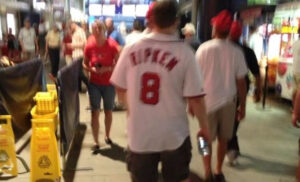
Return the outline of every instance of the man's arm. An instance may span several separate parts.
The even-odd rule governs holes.
[[[197,119],[199,123],[199,127],[201,128],[198,134],[198,136],[202,136],[209,142],[211,142],[211,140],[208,125],[208,116],[207,118],[205,103],[204,96],[200,96],[196,97],[189,97],[187,98],[188,102],[189,113],[193,116],[195,116]]]
[[[128,106],[127,97],[126,99],[126,94],[127,90],[122,88],[118,87],[115,86],[117,95],[119,100],[118,100],[120,103],[121,104],[127,108],[128,109],[129,109]]]
[[[296,95],[296,97],[294,103],[294,107],[292,117],[292,122],[293,126],[299,128],[298,124],[297,123],[300,117],[300,89],[298,89]]]
[[[246,97],[247,93],[246,82],[244,77],[240,78],[238,78],[237,81],[237,86],[239,102],[238,115],[238,119],[239,121],[243,119],[244,119],[246,111],[245,112],[246,108]]]
[[[93,68],[89,66],[89,59],[86,57],[85,56],[83,63],[82,64],[84,69],[89,72],[96,72],[96,69],[93,69],[94,67]]]

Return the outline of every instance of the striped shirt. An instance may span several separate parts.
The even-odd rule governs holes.
[[[84,45],[81,47],[83,48],[73,48],[72,54],[72,58],[75,60],[77,60],[83,58],[84,54],[84,47],[86,43],[87,39],[86,41],[86,35],[83,29],[79,27],[78,27],[74,33],[73,32],[72,39],[72,46]]]

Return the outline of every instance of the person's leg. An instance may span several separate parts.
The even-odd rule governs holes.
[[[166,151],[161,153],[162,169],[162,174],[165,182],[188,182],[189,180],[190,170],[189,166],[191,159],[192,155],[191,152],[191,144],[190,137],[187,137],[181,145],[181,146],[176,149],[172,151]]]
[[[299,159],[298,165],[297,174],[296,173],[297,177],[296,175],[297,181],[298,182],[300,182],[300,161]]]
[[[91,118],[92,116],[92,120],[91,124],[92,130],[94,141],[97,146],[99,146],[100,142],[99,144],[99,127],[100,129],[99,123],[99,119],[100,111],[98,110],[94,110],[93,112],[92,110]]]
[[[57,77],[57,74],[59,69],[60,55],[60,49],[58,48],[56,49],[54,49],[54,53],[55,57],[54,62],[54,76]]]
[[[127,165],[127,169],[130,173],[131,179],[132,182],[157,182],[158,180],[158,164],[160,159],[160,155],[157,153],[142,154],[133,152],[129,149],[126,158]]]
[[[235,117],[236,111],[236,99],[233,99],[235,100],[229,102],[223,106],[223,107],[218,110],[217,117],[219,121],[218,137],[217,158],[217,163],[215,171],[215,175],[216,181],[225,181],[225,177],[224,176],[222,170],[224,159],[227,152],[227,148],[228,142],[232,137],[234,126]]]
[[[100,107],[101,95],[99,90],[96,84],[90,84],[89,89],[90,94],[89,95],[89,99],[91,104],[92,110],[91,116],[92,118],[91,124],[93,135],[94,140],[96,145],[99,146],[99,138],[98,140],[99,132],[99,123]]]
[[[232,151],[230,150],[234,151],[239,152],[239,148],[238,139],[237,133],[240,121],[239,122],[236,118],[234,125],[233,135],[232,139],[228,142],[228,151]]]
[[[106,143],[110,144],[113,142],[110,139],[110,133],[112,122],[112,113],[114,101],[115,91],[113,86],[101,86],[103,87],[102,91],[102,95],[104,103],[105,117],[106,139]]]
[[[217,153],[217,162],[216,167],[215,174],[221,174],[222,172],[222,168],[225,156],[227,152],[227,144],[228,140],[219,138],[218,137]]]
[[[212,145],[210,144],[209,146],[210,154],[206,156],[203,156],[203,160],[202,158],[203,161],[205,173],[205,175],[204,173],[205,179],[210,180],[212,173],[211,163],[212,159]]]
[[[209,146],[210,154],[205,156],[203,156],[203,162],[205,171],[204,178],[205,176],[205,181],[212,181],[212,170],[211,166],[212,156],[212,145],[210,144]],[[216,115],[217,112],[212,112],[208,114],[208,123],[210,131],[212,141],[216,138],[218,125],[218,121]]]
[[[54,77],[56,77],[55,72],[55,61],[56,57],[55,54],[55,50],[51,48],[48,49],[49,55],[49,57],[51,65],[51,75]]]
[[[105,112],[105,127],[106,139],[110,139],[110,133],[112,122],[112,110],[107,110],[103,111]]]

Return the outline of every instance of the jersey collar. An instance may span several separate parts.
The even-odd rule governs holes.
[[[153,32],[148,34],[144,37],[154,40],[161,41],[180,41],[180,40],[177,35],[177,34],[170,35],[166,34],[159,33]]]

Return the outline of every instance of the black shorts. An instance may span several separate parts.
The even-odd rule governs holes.
[[[127,166],[128,170],[131,174],[132,182],[158,182],[158,164],[161,160],[162,164],[162,175],[165,182],[179,182],[184,180],[188,178],[190,172],[189,165],[192,157],[191,148],[192,150],[190,137],[187,137],[182,145],[178,148],[172,151],[167,151],[156,153],[135,153],[129,150],[127,157]]]

